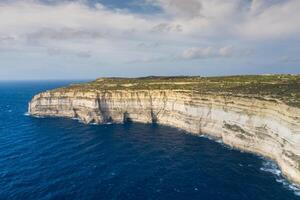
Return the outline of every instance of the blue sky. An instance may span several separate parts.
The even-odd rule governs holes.
[[[48,0],[0,0],[0,80],[57,79],[92,79],[104,76],[124,76],[173,75],[198,75],[205,76],[243,74],[300,73],[300,0],[294,0],[144,0]]]

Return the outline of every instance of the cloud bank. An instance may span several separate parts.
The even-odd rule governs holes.
[[[109,64],[120,64],[135,61],[139,58],[146,60],[161,58],[172,60],[176,57],[184,60],[225,58],[230,58],[242,55],[234,51],[236,47],[241,51],[246,51],[257,44],[266,43],[276,43],[295,39],[299,40],[300,28],[300,0],[233,0],[229,1],[219,0],[141,0],[138,5],[157,7],[161,11],[153,13],[134,12],[128,9],[109,8],[103,4],[86,1],[39,1],[35,0],[19,1],[0,1],[0,52],[19,52],[38,54],[45,54],[46,56],[71,55],[86,59],[96,58]]]

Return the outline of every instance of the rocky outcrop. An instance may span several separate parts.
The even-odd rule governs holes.
[[[283,174],[290,180],[300,185],[300,109],[295,107],[291,107],[276,101],[269,101],[261,99],[244,97],[219,95],[213,94],[202,94],[188,90],[126,90],[98,91],[56,90],[42,93],[35,96],[29,104],[29,114],[39,116],[51,116],[77,118],[86,123],[102,123],[111,122],[120,123],[129,121],[147,123],[156,123],[176,127],[184,130],[192,134],[199,135],[205,134],[215,138],[221,139],[224,143],[233,147],[266,156],[276,161],[282,170]]]

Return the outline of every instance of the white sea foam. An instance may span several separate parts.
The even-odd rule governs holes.
[[[234,148],[230,146],[225,144],[222,139],[218,139],[218,138],[203,134],[199,135],[196,136],[200,137],[205,138],[215,142],[223,146],[224,148],[232,150]],[[243,152],[243,151],[239,149],[235,149],[238,151]]]
[[[27,111],[25,114],[24,112],[24,116],[29,116],[35,118],[45,118],[45,116],[34,115],[30,115]]]
[[[208,135],[203,134],[198,136],[204,138],[220,143],[222,143],[222,140],[217,140],[217,139],[212,137]]]
[[[107,125],[118,124],[116,123],[109,122],[105,123],[99,123],[95,122],[93,123],[89,123],[89,125],[97,126],[96,125],[98,126],[99,125]]]
[[[294,184],[288,182],[282,175],[282,173],[278,167],[274,162],[268,160],[264,160],[262,165],[264,165],[259,169],[265,172],[272,173],[276,178],[276,182],[280,183],[287,189],[293,191],[296,196],[300,196],[300,187]]]
[[[74,120],[80,121],[80,118],[79,118],[74,117],[70,119]]]
[[[260,169],[260,170],[271,173],[277,176],[280,176],[281,175],[281,171],[279,169],[276,164],[270,161],[265,160],[263,163],[263,165]]]
[[[45,118],[45,116],[34,116],[32,117],[39,118]]]

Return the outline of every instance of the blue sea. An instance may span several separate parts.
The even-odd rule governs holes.
[[[198,137],[187,134],[183,131],[168,127],[148,124],[86,125],[74,120],[57,118],[34,118],[26,115],[28,103],[35,93],[70,84],[66,81],[59,82],[0,82],[0,199],[42,200],[55,199],[146,199],[173,199],[234,200],[293,200],[300,199],[300,190],[285,180],[275,164],[261,157],[232,149],[222,144],[204,137]]]

